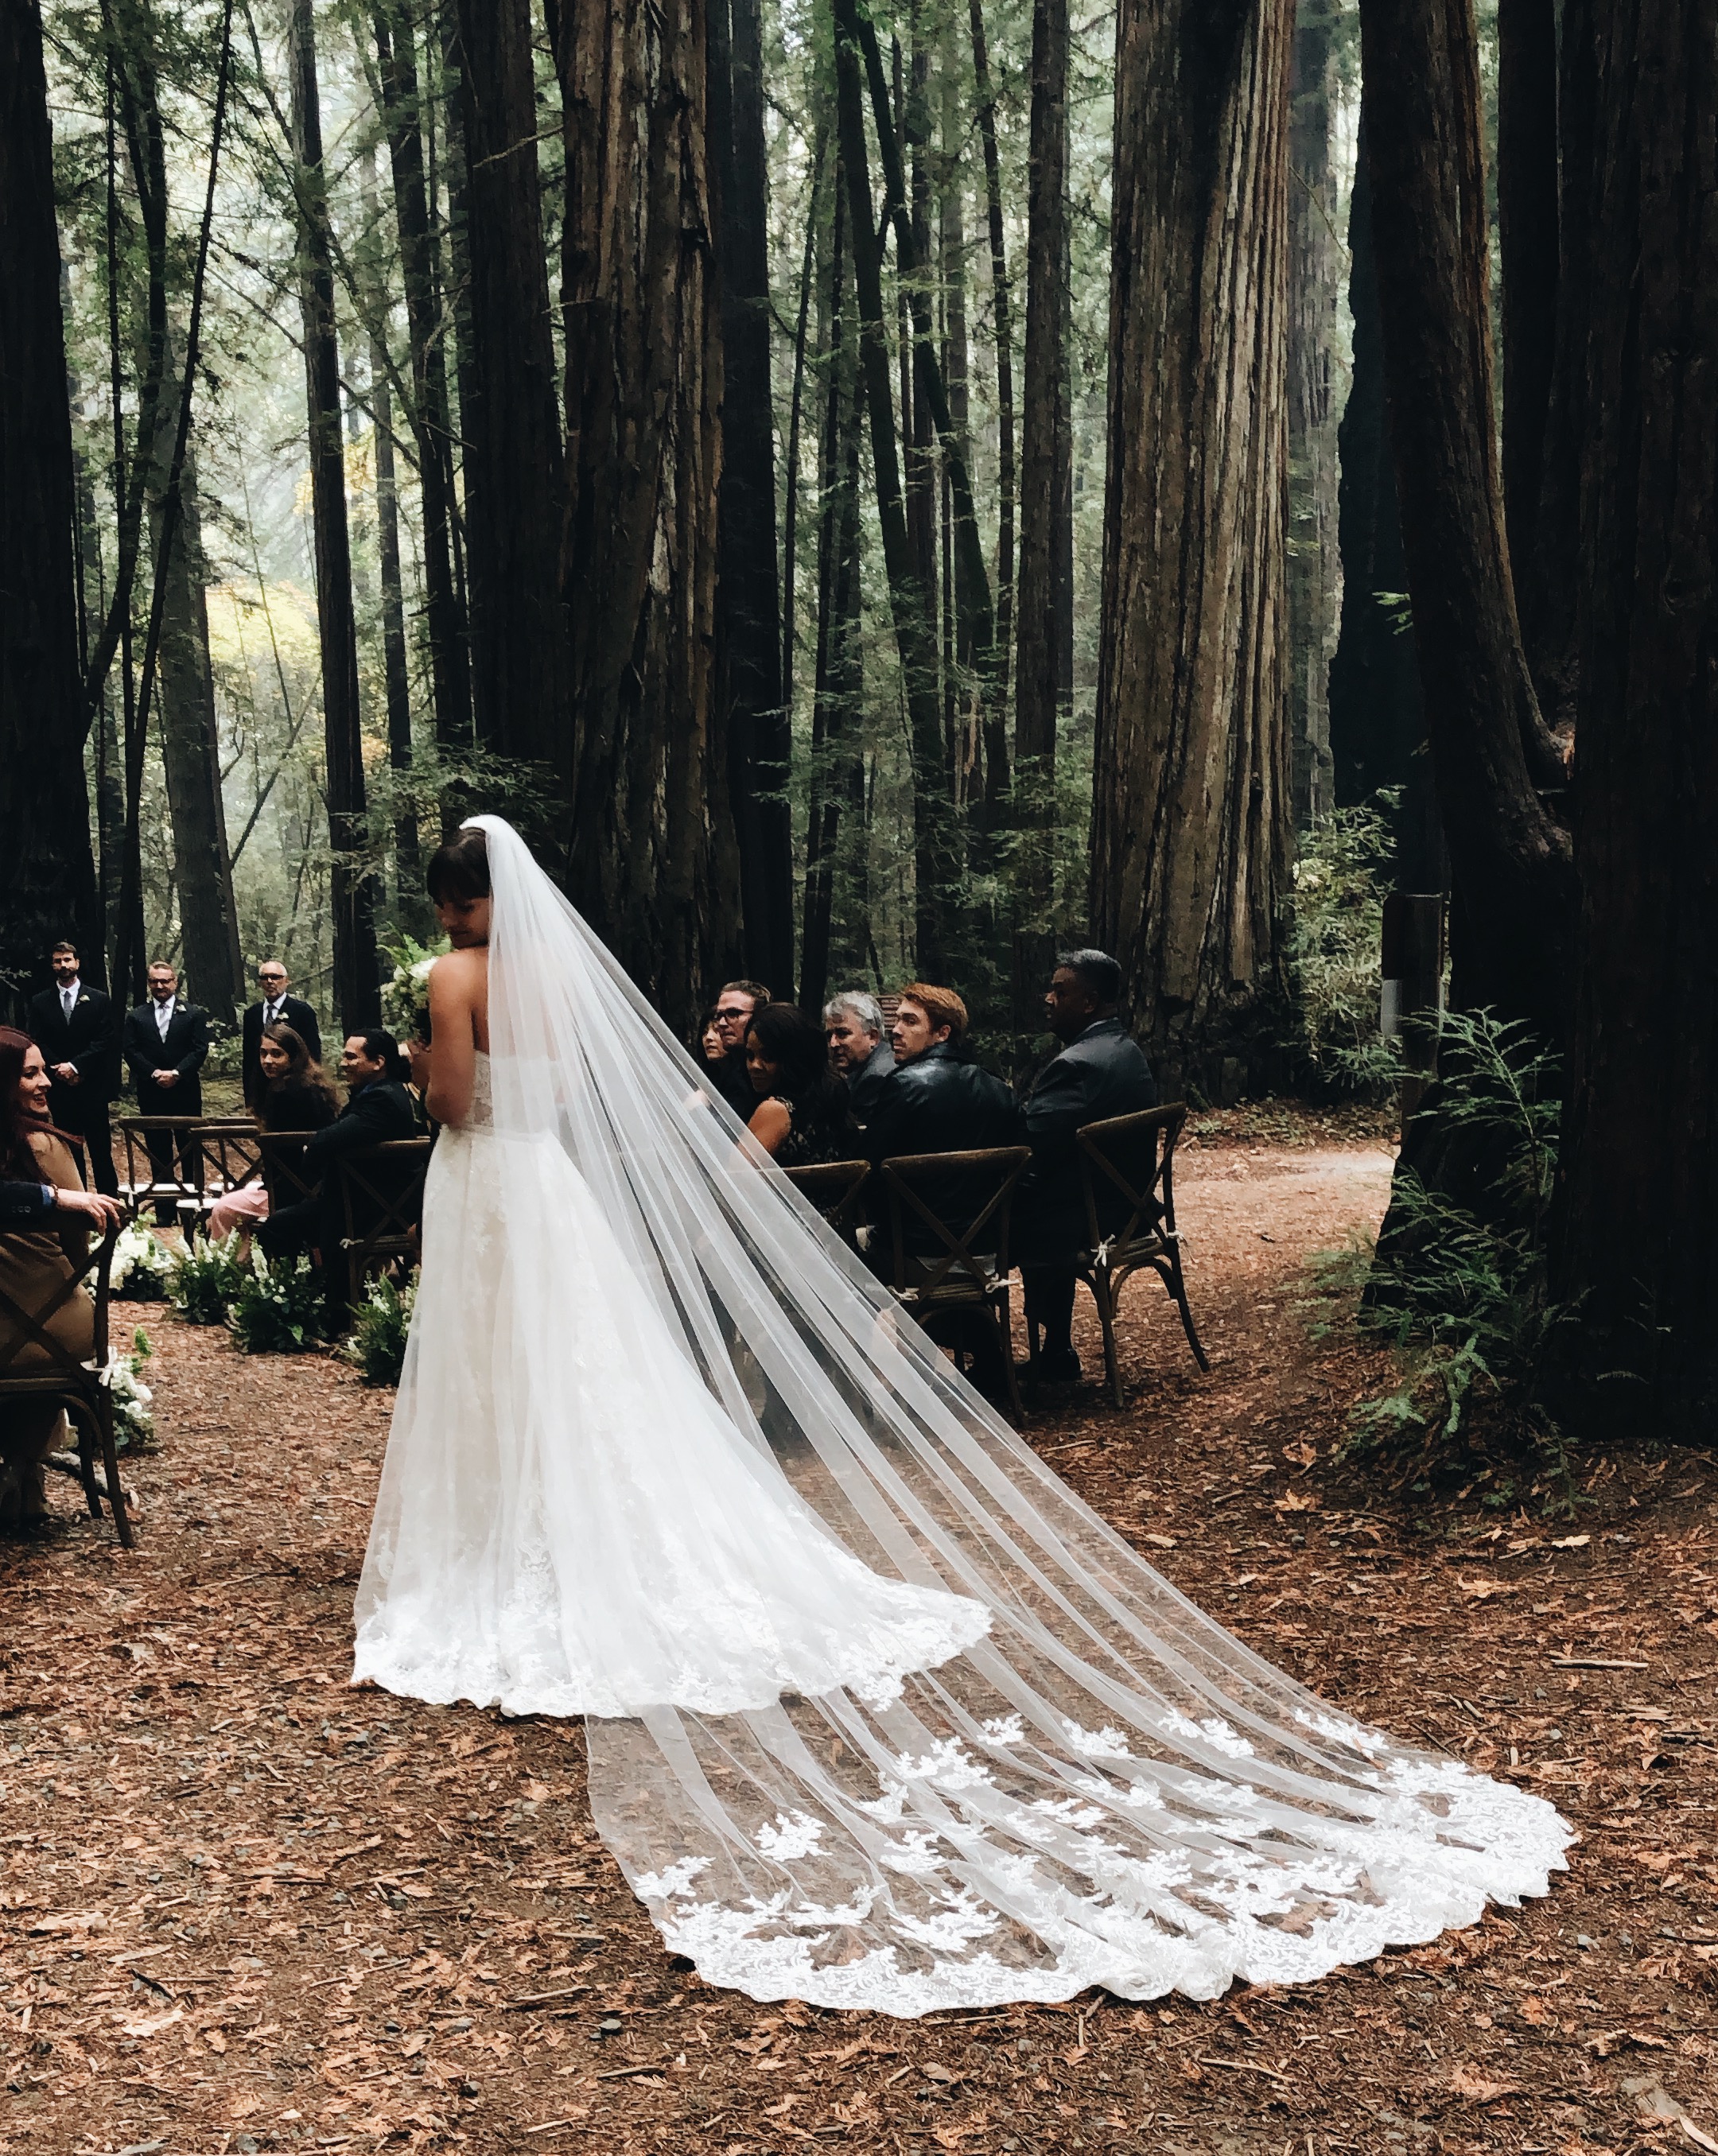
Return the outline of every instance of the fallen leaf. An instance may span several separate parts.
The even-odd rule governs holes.
[[[1520,2085],[1513,2082],[1494,2080],[1487,2077],[1477,2068],[1463,2063],[1456,2065],[1450,2076],[1450,2086],[1455,2093],[1476,2102],[1487,2102],[1518,2093]]]
[[[1306,1512],[1319,1508],[1319,1498],[1312,1491],[1291,1491],[1286,1492],[1274,1502],[1273,1509],[1280,1512]]]
[[[1310,1441],[1302,1440],[1282,1447],[1282,1456],[1291,1462],[1309,1466],[1315,1462],[1319,1456],[1316,1447]]]
[[[1159,1532],[1147,1532],[1140,1538],[1156,1548],[1171,1550],[1178,1547],[1175,1538]]]
[[[154,2036],[167,2027],[184,2020],[183,2006],[176,2006],[170,2010],[147,2019],[122,2020],[119,2025],[125,2035],[135,2038],[146,2039]]]
[[[105,1913],[98,1911],[54,1914],[44,1918],[28,1928],[30,1935],[57,1934],[105,1932],[111,1928],[110,1920]]]
[[[1553,1539],[1550,1545],[1551,1548],[1562,1550],[1583,1548],[1590,1544],[1592,1538],[1588,1532],[1564,1537]]]
[[[523,1787],[523,1795],[527,1800],[539,1804],[548,1800],[550,1795],[549,1786],[540,1780],[533,1779],[527,1781]]]

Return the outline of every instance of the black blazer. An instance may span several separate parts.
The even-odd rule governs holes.
[[[412,1103],[405,1085],[397,1081],[378,1080],[352,1095],[334,1122],[313,1134],[304,1148],[306,1170],[321,1175],[342,1154],[419,1135]]]
[[[241,1071],[244,1098],[248,1106],[256,1107],[263,1084],[260,1054],[265,1005],[260,1002],[249,1006],[243,1013]],[[290,994],[281,999],[280,1021],[291,1026],[304,1040],[313,1061],[321,1061],[321,1042],[318,1019],[311,1005]]]
[[[54,1084],[50,1111],[54,1122],[75,1129],[78,1126],[67,1119],[83,1101],[105,1105],[116,1096],[120,1084],[118,1041],[112,1004],[107,994],[80,985],[69,1019],[56,987],[33,996],[28,1007],[28,1029],[49,1066],[70,1062],[80,1071],[80,1084],[74,1088]]]
[[[887,1084],[897,1068],[893,1050],[887,1039],[881,1040],[864,1065],[847,1075],[850,1107],[856,1122],[863,1128],[879,1100]]]
[[[1038,1075],[1024,1105],[1024,1121],[1034,1157],[1021,1185],[1021,1219],[1038,1238],[1083,1244],[1088,1229],[1078,1172],[1077,1132],[1085,1124],[1156,1106],[1157,1091],[1144,1055],[1116,1019],[1097,1020],[1051,1060]],[[1111,1207],[1100,1190],[1100,1215],[1124,1204],[1117,1193]],[[1104,1219],[1106,1228],[1122,1224]]]
[[[0,1226],[14,1226],[36,1224],[56,1209],[49,1186],[28,1182],[0,1180]]]
[[[165,1041],[159,1034],[152,1001],[131,1011],[126,1019],[122,1039],[123,1056],[133,1079],[140,1114],[153,1116],[201,1116],[200,1070],[208,1050],[207,1014],[202,1009],[176,998]],[[150,1075],[157,1068],[177,1070],[179,1082],[169,1088],[157,1087]]]
[[[1023,1142],[1019,1107],[1009,1087],[975,1062],[964,1060],[945,1042],[887,1075],[872,1102],[865,1124],[865,1151],[873,1163],[890,1157],[997,1147]]]

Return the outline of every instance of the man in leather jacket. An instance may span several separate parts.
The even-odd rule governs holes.
[[[1075,1289],[1074,1256],[1090,1240],[1079,1176],[1076,1132],[1084,1125],[1156,1106],[1156,1088],[1143,1051],[1126,1034],[1117,1013],[1122,974],[1116,962],[1103,952],[1082,950],[1060,954],[1044,1003],[1050,1029],[1062,1046],[1036,1078],[1025,1104],[1024,1121],[1034,1158],[1019,1187],[1014,1245],[1021,1265],[1027,1325],[1042,1329],[1036,1373],[1044,1383],[1074,1382],[1081,1373],[1070,1332]],[[1100,1227],[1113,1232],[1124,1221],[1103,1219],[1104,1194],[1100,1192]],[[1112,1196],[1109,1209],[1127,1212],[1119,1192]]]

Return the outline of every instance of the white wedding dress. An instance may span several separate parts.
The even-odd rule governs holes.
[[[1065,1999],[1094,1984],[1127,1996],[1213,1995],[1232,1980],[1299,1982],[1546,1889],[1570,1833],[1546,1801],[1365,1727],[1326,1706],[1208,1620],[1094,1515],[957,1376],[698,1082],[689,1061],[506,824],[485,817],[493,882],[489,1034],[470,1119],[438,1140],[424,1199],[422,1277],[357,1604],[355,1673],[409,1697],[585,1717],[595,1822],[672,1950],[751,1995],[909,2015],[1011,2000]]]

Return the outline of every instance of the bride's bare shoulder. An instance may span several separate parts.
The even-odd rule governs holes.
[[[449,951],[438,957],[430,969],[430,984],[453,996],[479,993],[487,982],[487,948],[476,947]]]

